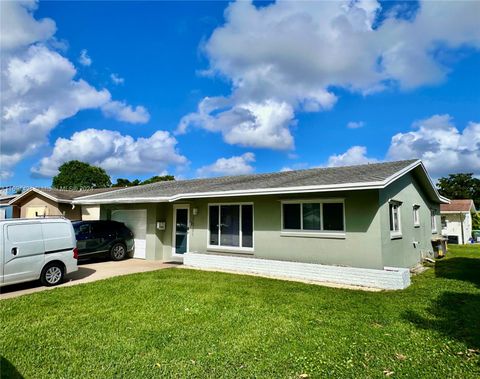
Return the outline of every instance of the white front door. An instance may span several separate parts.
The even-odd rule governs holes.
[[[131,230],[134,235],[134,240],[135,244],[133,257],[135,258],[146,259],[146,240],[147,218],[147,209],[136,209],[134,210],[116,210],[112,211],[111,218],[114,221],[122,222]]]
[[[173,228],[172,255],[182,255],[189,251],[189,229],[190,225],[189,218],[189,205],[174,205],[173,222]]]

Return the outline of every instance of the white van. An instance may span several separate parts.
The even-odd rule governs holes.
[[[66,274],[77,271],[77,255],[76,242],[74,230],[70,221],[63,218],[56,218],[52,219],[20,219],[0,220],[0,286],[40,279],[45,286],[52,286],[62,282]]]

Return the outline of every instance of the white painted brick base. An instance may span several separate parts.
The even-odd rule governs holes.
[[[335,283],[339,284],[392,290],[403,289],[410,285],[410,273],[408,269],[400,268],[387,267],[383,270],[336,266],[307,263],[261,259],[249,257],[196,253],[186,253],[183,262],[185,266],[202,269],[234,271],[240,273],[250,273],[268,276],[278,277],[282,277],[307,281]]]

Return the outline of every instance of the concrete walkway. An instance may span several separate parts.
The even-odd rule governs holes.
[[[117,276],[151,271],[178,266],[178,264],[172,263],[166,263],[159,261],[150,261],[139,259],[127,259],[127,260],[115,262],[113,261],[85,261],[85,263],[80,262],[78,266],[78,271],[67,275],[63,284],[52,287],[47,287],[43,286],[37,281],[11,285],[0,288],[0,300],[16,297],[23,295],[47,290],[55,288],[75,285],[104,279]]]

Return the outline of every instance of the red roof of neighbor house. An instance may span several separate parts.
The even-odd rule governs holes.
[[[452,202],[449,204],[441,204],[440,207],[441,212],[470,212],[471,209],[475,210],[474,203],[473,205],[473,200],[469,199],[463,199],[459,200],[449,200]]]

